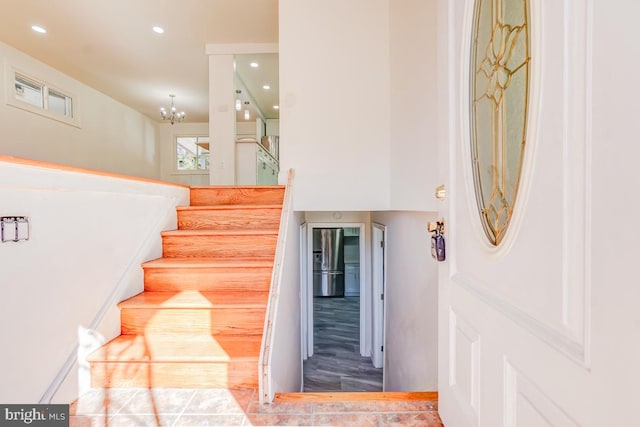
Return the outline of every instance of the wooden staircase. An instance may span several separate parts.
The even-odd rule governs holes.
[[[191,187],[189,207],[177,207],[178,230],[162,232],[163,257],[143,264],[144,274],[144,292],[120,303],[121,315],[121,335],[112,340],[89,356],[93,387],[175,387],[196,388],[200,387],[241,388],[258,386],[258,362],[284,193],[284,186],[245,187]]]

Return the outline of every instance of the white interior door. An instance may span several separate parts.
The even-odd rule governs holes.
[[[439,410],[445,426],[606,426],[638,424],[637,412],[640,346],[639,287],[637,278],[638,238],[637,213],[640,206],[634,187],[640,180],[638,137],[639,95],[634,74],[640,67],[638,3],[627,1],[596,2],[588,0],[540,0],[534,1],[482,0],[489,10],[482,19],[493,20],[493,39],[479,52],[498,64],[496,73],[472,65],[472,32],[478,21],[474,8],[481,0],[439,1],[441,131],[440,162],[447,193],[441,212],[446,224],[447,259],[439,265]],[[530,50],[528,104],[525,146],[519,185],[509,224],[496,246],[484,230],[474,179],[487,173],[500,182],[505,169],[498,168],[510,154],[501,142],[488,154],[472,148],[474,103],[470,99],[474,72],[484,72],[487,81],[496,78],[491,94],[496,100],[510,83],[509,64],[499,62],[517,38],[515,26],[502,25],[502,15],[511,11],[509,3],[527,4]],[[475,125],[510,130],[505,118],[514,105],[503,105],[487,112],[487,120]],[[476,172],[474,163],[487,168]],[[616,230],[607,232],[607,222]]]

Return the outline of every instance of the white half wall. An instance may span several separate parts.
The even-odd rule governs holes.
[[[271,367],[272,392],[300,392],[302,368],[300,316],[300,226],[304,221],[304,215],[300,212],[292,212],[289,220],[280,289],[278,307],[274,322]],[[273,395],[270,395],[268,400],[272,401]]]
[[[387,258],[385,296],[386,314],[385,318],[384,369],[385,391],[437,391],[438,297],[437,263],[430,256],[430,235],[426,230],[426,222],[435,220],[437,214],[424,212],[371,212],[371,221],[386,226],[386,241],[385,245]]]
[[[156,179],[160,177],[160,159],[158,147],[158,124],[151,119],[41,62],[5,44],[0,43],[0,154],[104,171]],[[5,100],[15,95],[7,92],[13,78],[10,67],[43,81],[77,97],[78,104],[73,107],[80,118],[80,128],[8,105]]]
[[[189,196],[185,187],[16,163],[0,158],[0,216],[27,216],[30,220],[30,237],[29,241],[0,243],[2,297],[0,301],[0,334],[5,344],[0,354],[0,401],[7,403],[36,403],[45,396],[57,403],[70,403],[88,386],[87,365],[83,362],[76,366],[77,353],[86,353],[103,342],[119,334],[121,320],[116,303],[143,290],[143,277],[141,263],[161,256],[161,231],[176,228],[175,206],[188,204]],[[68,367],[69,375],[62,381]]]

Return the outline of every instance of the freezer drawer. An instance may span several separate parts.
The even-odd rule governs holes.
[[[313,292],[314,296],[335,296],[344,297],[344,289],[345,281],[344,272],[340,271],[318,271],[314,271],[313,276]]]

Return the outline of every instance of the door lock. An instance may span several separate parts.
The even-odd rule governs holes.
[[[431,252],[432,256],[435,260],[440,262],[445,261],[446,257],[445,244],[444,234],[445,230],[444,219],[432,222],[429,222],[427,228],[429,232],[433,233],[431,237]]]

